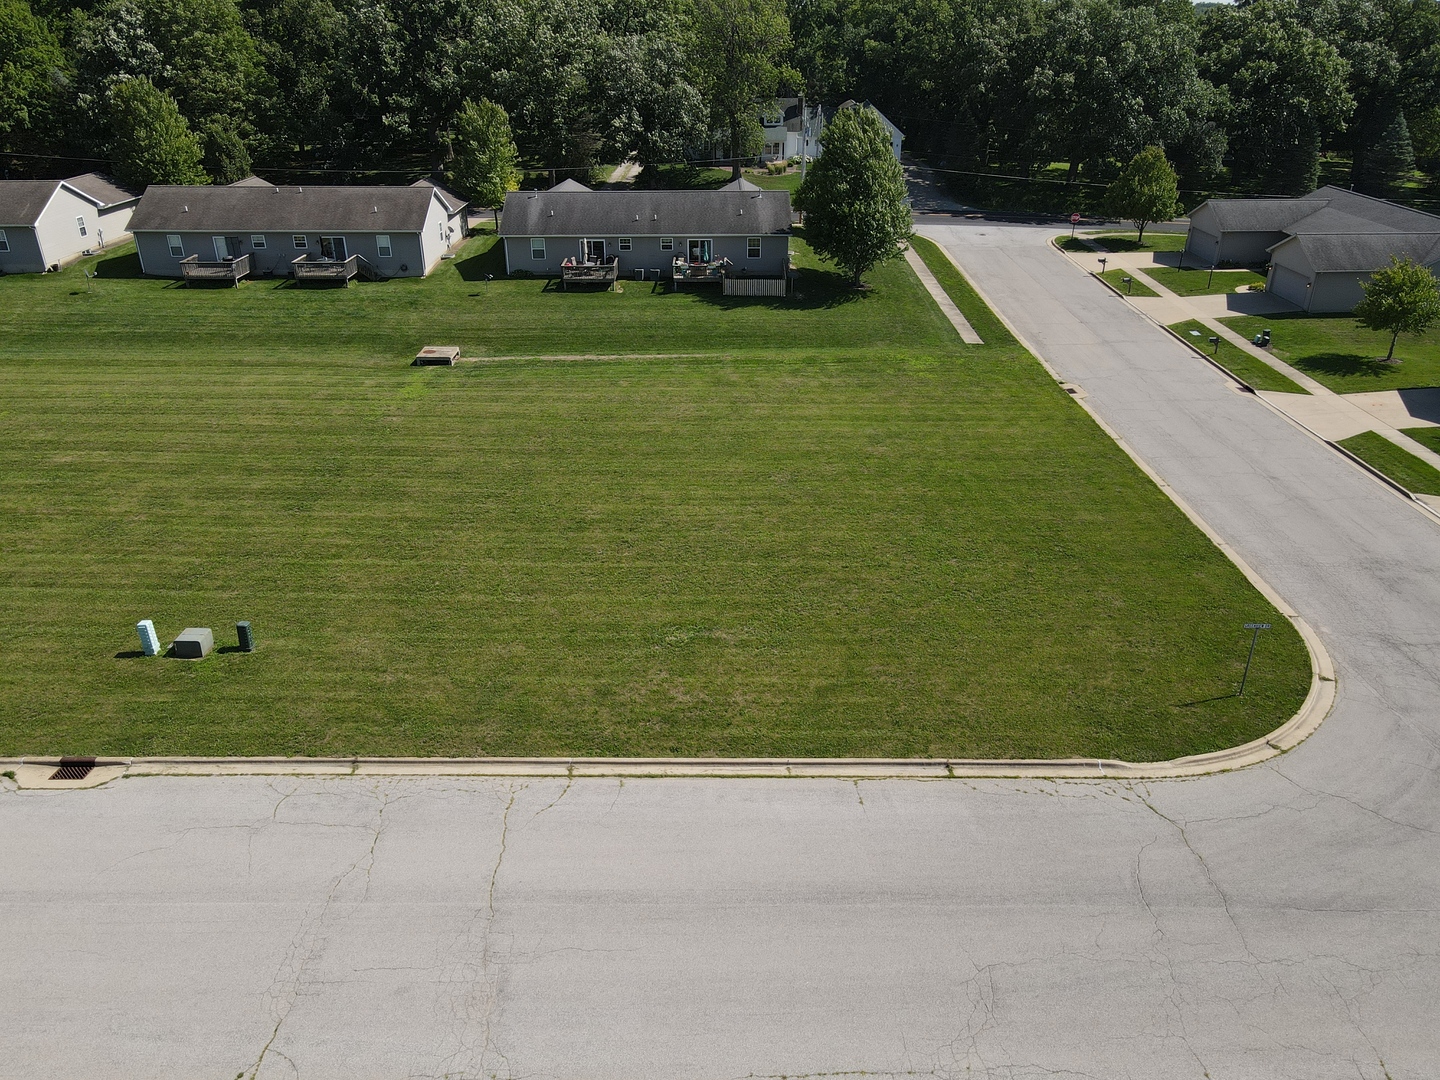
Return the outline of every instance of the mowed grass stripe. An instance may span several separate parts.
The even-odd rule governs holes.
[[[780,356],[624,363],[506,361],[424,372],[337,360],[195,359],[182,367],[139,359],[3,364],[0,596],[15,657],[0,673],[0,750],[9,753],[722,754],[1168,757],[1236,744],[1276,726],[1300,703],[1309,680],[1302,644],[1282,619],[1265,642],[1245,699],[1231,697],[1245,648],[1240,623],[1271,614],[1267,604],[1048,378],[1011,345],[919,355],[800,362]],[[262,649],[194,664],[127,658],[134,620],[148,615],[170,636],[181,627],[253,619]]]

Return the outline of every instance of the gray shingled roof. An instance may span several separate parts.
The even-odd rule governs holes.
[[[500,231],[501,236],[601,236],[668,235],[691,236],[750,235],[787,232],[792,222],[789,192],[731,189],[727,190],[552,191],[511,193],[506,197]]]
[[[468,205],[467,201],[461,198],[448,190],[428,179],[423,178],[414,182],[411,186],[418,187],[427,186],[438,194],[442,202],[450,213],[458,212],[462,208]]]
[[[134,200],[138,197],[99,175],[91,173],[63,180],[0,180],[0,227],[29,227],[34,225],[59,186],[63,183],[102,209],[116,204]]]
[[[1326,200],[1306,198],[1307,199],[1212,199],[1209,204],[1221,229],[1227,232],[1281,232],[1295,222],[1326,207]]]
[[[1387,265],[1392,256],[1411,259],[1422,265],[1433,265],[1440,260],[1440,234],[1406,234],[1390,231],[1382,233],[1354,234],[1301,234],[1289,237],[1272,247],[1271,252],[1288,245],[1298,245],[1315,272],[1370,272]]]
[[[60,183],[54,180],[9,180],[0,182],[0,227],[28,227],[34,225]]]
[[[289,232],[314,231],[403,233],[423,230],[431,201],[437,197],[433,187],[397,186],[308,186],[258,187],[150,186],[142,198],[130,222],[131,231],[172,231]]]
[[[102,209],[119,204],[133,201],[139,198],[138,194],[120,186],[108,177],[93,172],[69,178],[64,181],[66,185],[78,191]]]

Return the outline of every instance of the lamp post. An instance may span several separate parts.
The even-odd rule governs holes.
[[[1246,664],[1237,696],[1243,696],[1243,694],[1256,647],[1260,630],[1271,629],[1271,624],[1265,623],[1246,623],[1244,628],[1253,631],[1252,641],[1247,658]]]

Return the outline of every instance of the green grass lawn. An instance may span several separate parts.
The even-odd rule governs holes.
[[[1106,271],[1099,275],[1123,295],[1139,297],[1155,297],[1159,295],[1155,290],[1146,285],[1144,279],[1135,272],[1127,269],[1113,269]],[[1132,280],[1127,285],[1123,279],[1128,277]]]
[[[319,356],[357,360],[406,360],[426,343],[460,345],[465,356],[694,353],[726,348],[769,352],[796,349],[858,354],[944,348],[959,339],[903,262],[890,263],[870,276],[873,290],[856,293],[840,275],[824,269],[802,241],[792,242],[801,270],[795,297],[757,300],[721,296],[717,288],[671,292],[661,283],[621,282],[621,292],[591,290],[560,293],[557,285],[540,279],[506,279],[503,251],[493,234],[470,239],[454,261],[444,263],[428,278],[352,284],[351,288],[299,287],[283,279],[246,282],[239,287],[187,287],[175,282],[140,277],[133,249],[77,265],[58,275],[13,276],[0,280],[0,349],[7,355],[48,359],[139,357],[183,361],[209,356],[253,359]],[[88,290],[82,269],[99,271]]]
[[[1440,386],[1440,329],[1433,329],[1420,337],[1402,335],[1395,350],[1396,363],[1384,363],[1390,336],[1361,328],[1350,314],[1312,315],[1293,313],[1280,315],[1231,317],[1221,320],[1249,339],[1266,327],[1272,331],[1272,354],[1337,392],[1344,393]]]
[[[1138,240],[1138,232],[1127,232],[1093,234],[1088,237],[1096,242],[1105,250],[1118,253],[1140,251],[1167,252],[1180,251],[1184,249],[1186,234],[1180,233],[1147,230],[1143,243]]]
[[[1411,492],[1440,496],[1440,470],[1374,432],[1364,432],[1358,435],[1340,441],[1339,445]]]
[[[1309,394],[1304,388],[1221,336],[1218,346],[1210,345],[1209,338],[1215,336],[1209,328],[1197,320],[1188,320],[1169,327],[1184,340],[1202,351],[1254,389],[1286,393]]]
[[[805,276],[805,300],[733,304],[628,285],[624,294],[561,294],[532,282],[474,281],[479,244],[429,280],[311,292],[255,282],[238,290],[194,289],[103,273],[89,295],[78,272],[0,280],[0,754],[715,754],[1173,757],[1245,742],[1282,723],[1305,697],[1309,670],[1300,638],[993,319],[954,269],[931,263],[988,344],[963,347],[902,261],[874,274],[874,291],[848,295],[820,271]],[[211,626],[231,645],[234,619],[251,619],[261,648],[196,662],[136,657],[135,621],[150,616],[167,641],[185,625]],[[482,362],[412,370],[404,362],[424,342],[457,341]],[[1272,621],[1244,699],[1233,696],[1248,642],[1243,622]],[[586,360],[628,350],[682,355]]]
[[[1172,292],[1184,296],[1228,294],[1250,285],[1265,285],[1265,276],[1249,270],[1216,270],[1213,275],[1206,269],[1166,267],[1145,267],[1143,273],[1157,281]]]
[[[1434,427],[1419,427],[1415,428],[1402,429],[1402,433],[1415,440],[1436,453],[1440,453],[1440,428]]]

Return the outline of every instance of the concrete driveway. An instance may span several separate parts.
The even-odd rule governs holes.
[[[1292,753],[1241,773],[1145,785],[986,781],[596,780],[127,779],[89,792],[0,791],[0,1077],[414,1077],[703,1078],[850,1076],[1392,1079],[1440,1075],[1440,676],[1440,527],[1226,380],[1044,244],[1045,231],[987,225],[931,229],[1031,342],[1324,636],[1340,673],[1338,707],[1317,734]]]

